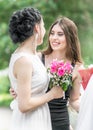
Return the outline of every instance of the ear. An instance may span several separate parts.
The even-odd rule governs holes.
[[[35,27],[35,31],[37,34],[40,30],[39,24],[36,24]]]

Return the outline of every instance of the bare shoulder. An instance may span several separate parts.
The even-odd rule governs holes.
[[[19,75],[22,76],[24,75],[24,76],[28,75],[26,74],[29,73],[27,74],[32,73],[33,69],[32,62],[33,61],[29,60],[29,57],[23,56],[18,59],[16,61],[14,65],[13,71],[16,78],[18,74]]]
[[[32,60],[30,59],[29,61],[29,57],[23,56],[21,57],[17,60],[16,60],[15,64],[20,64],[25,65],[30,64],[31,65],[32,64]]]
[[[80,69],[84,69],[84,65],[81,63],[77,62],[75,66],[75,69],[80,70]]]
[[[29,61],[29,57],[23,56],[21,57],[17,60],[16,61],[14,65],[14,70],[20,71],[23,70],[32,69],[32,60],[30,59]]]

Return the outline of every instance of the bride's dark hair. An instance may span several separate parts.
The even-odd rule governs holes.
[[[25,8],[21,10],[14,12],[10,19],[9,26],[9,30],[10,36],[12,40],[15,44],[17,43],[21,43],[28,38],[33,35],[34,29],[36,23],[40,23],[41,19],[41,15],[39,11],[36,9],[29,7],[27,8]]]

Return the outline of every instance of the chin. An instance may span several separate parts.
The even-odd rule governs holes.
[[[65,48],[61,46],[54,46],[56,47],[52,46],[52,49],[56,51],[57,50],[64,50]]]
[[[56,47],[52,47],[53,50],[60,50],[60,48]]]

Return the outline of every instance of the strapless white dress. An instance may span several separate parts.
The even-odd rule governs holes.
[[[18,107],[18,103],[16,99],[12,101],[10,105],[13,112],[11,126],[10,130],[52,130],[51,125],[50,112],[48,106],[48,104],[46,103],[43,105],[35,109],[35,110],[24,113],[20,112],[19,108]],[[25,53],[13,53],[11,57],[9,67],[9,76],[11,84],[11,85],[17,93],[17,84],[16,79],[13,74],[13,68],[15,61],[24,56],[29,57],[29,61],[30,60],[32,61],[33,69],[32,79],[31,88],[31,96],[35,97],[36,96],[38,97],[44,94],[46,91],[48,87],[49,80],[46,69],[42,63],[37,55],[32,55]]]

